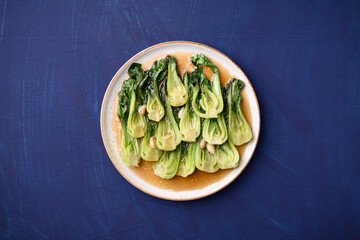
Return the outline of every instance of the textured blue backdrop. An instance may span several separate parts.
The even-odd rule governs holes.
[[[0,239],[135,239],[139,238],[218,239],[222,236],[231,239],[360,239],[360,1],[352,1],[120,1],[30,1],[0,0],[0,7],[0,231]],[[203,43],[222,51],[242,67],[255,88],[261,108],[262,122],[259,144],[251,162],[241,176],[229,186],[215,195],[200,200],[188,202],[172,202],[151,197],[134,188],[118,173],[105,152],[99,126],[100,106],[108,83],[122,64],[137,52],[154,44],[170,40],[189,40]]]

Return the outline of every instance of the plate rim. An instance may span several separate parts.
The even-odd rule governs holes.
[[[108,85],[104,95],[101,107],[100,116],[100,125],[102,140],[108,156],[113,164],[117,170],[131,185],[135,187],[139,190],[147,194],[157,198],[174,201],[189,201],[204,198],[208,196],[212,195],[223,189],[233,182],[234,180],[238,178],[250,162],[257,147],[258,142],[261,128],[261,120],[260,109],[257,97],[253,87],[251,83],[246,75],[243,71],[233,60],[223,53],[216,49],[211,47],[204,44],[191,41],[167,41],[165,42],[159,43],[151,46],[139,52],[133,56],[122,65],[113,77]],[[108,94],[120,72],[127,67],[128,64],[133,61],[133,59],[154,48],[159,47],[165,45],[170,45],[173,44],[185,44],[196,45],[207,48],[218,53],[229,60],[237,68],[243,73],[244,77],[248,80],[250,89],[255,97],[255,102],[257,106],[258,113],[259,119],[259,129],[257,133],[256,140],[253,150],[251,153],[248,161],[234,178],[220,188],[215,190],[212,192],[190,198],[174,198],[163,196],[158,195],[143,188],[135,184],[123,173],[120,170],[112,157],[111,153],[107,144],[105,140],[103,116],[104,112],[104,106],[106,101],[108,97]]]

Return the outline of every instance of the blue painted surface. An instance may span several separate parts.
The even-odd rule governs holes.
[[[182,1],[27,1],[1,0],[0,8],[0,239],[192,239],[219,239],[221,235],[228,239],[360,239],[360,1]],[[190,40],[209,45],[225,53],[244,69],[254,87],[260,103],[262,122],[259,144],[251,162],[241,176],[229,186],[215,195],[193,202],[172,202],[151,197],[133,187],[117,172],[105,152],[99,127],[101,102],[107,86],[114,74],[123,63],[137,52],[154,44],[170,40]]]

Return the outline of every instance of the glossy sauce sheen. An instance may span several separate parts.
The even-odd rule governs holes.
[[[191,175],[185,178],[177,176],[171,179],[166,180],[154,175],[152,167],[152,162],[148,162],[143,160],[139,163],[139,167],[132,167],[131,170],[138,176],[150,184],[163,189],[170,189],[176,191],[182,191],[200,189],[221,180],[230,173],[233,169],[224,170],[220,170],[214,173],[208,173],[197,170]],[[176,58],[178,71],[181,77],[186,71],[190,72],[195,68],[190,61],[190,57],[194,55],[194,53],[173,53],[175,54],[170,54]],[[117,103],[114,111],[114,115],[112,125],[113,130],[116,132],[116,142],[121,155],[121,124],[117,116]],[[216,61],[212,61],[218,68],[220,75],[220,80],[223,87],[233,76],[230,75],[229,71]],[[249,104],[246,95],[242,92],[242,98],[241,105],[243,113],[247,121],[251,126],[251,114]],[[142,64],[143,70],[149,69],[155,60],[163,59],[167,55],[161,55],[156,58]],[[207,78],[211,79],[213,73],[210,67],[204,67],[204,73]],[[237,148],[241,157],[242,156],[246,148],[247,143]]]

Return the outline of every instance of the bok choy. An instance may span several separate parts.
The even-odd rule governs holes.
[[[155,135],[157,127],[158,127],[158,123],[152,121],[148,119],[147,120],[148,129],[144,136],[141,140],[141,149],[140,147],[141,153],[141,158],[147,161],[158,161],[164,152],[156,147],[156,139]]]
[[[166,151],[161,157],[159,161],[153,163],[152,166],[154,170],[154,174],[160,177],[165,179],[169,179],[175,176],[178,171],[181,155],[181,145],[179,145],[176,149],[175,151]]]
[[[162,119],[165,113],[164,107],[163,106],[160,100],[158,89],[158,84],[164,77],[167,73],[167,64],[165,60],[158,60],[160,61],[155,61],[153,65],[150,70],[151,77],[150,82],[147,89],[146,90],[148,95],[147,106],[146,104],[146,109],[148,113],[148,118],[153,121],[158,122]]]
[[[242,98],[240,95],[240,90],[244,87],[244,83],[238,79],[232,79],[225,87],[226,92],[227,108],[226,114],[227,114],[228,129],[229,135],[229,139],[236,145],[241,145],[248,142],[252,139],[252,131],[250,126],[246,120],[242,112],[241,107],[241,102]]]
[[[128,166],[138,166],[142,157],[146,161],[153,161],[152,166],[155,175],[168,180],[176,176],[186,177],[194,173],[195,169],[211,173],[224,169],[239,167],[240,157],[236,146],[249,142],[252,138],[252,131],[242,112],[241,105],[242,98],[240,92],[244,87],[242,80],[232,79],[223,89],[220,84],[219,70],[204,54],[196,54],[189,59],[196,67],[190,72],[186,72],[183,77],[183,82],[178,73],[176,60],[172,55],[160,60],[154,61],[150,69],[143,71],[141,64],[135,63],[131,64],[128,70],[130,78],[124,82],[119,93],[118,109],[117,114],[121,122],[121,156],[124,163]],[[203,70],[208,67],[213,71],[211,80],[207,79]]]
[[[128,74],[130,75],[131,79],[136,79],[130,90],[130,101],[129,116],[127,122],[128,132],[132,137],[137,138],[143,137],[147,129],[147,127],[144,115],[140,113],[140,108],[143,108],[144,102],[145,104],[145,99],[142,93],[142,88],[148,77],[143,77],[143,72],[141,68],[141,64],[133,63],[128,70]]]
[[[207,57],[202,54],[197,54],[190,58],[192,62],[197,68],[194,72],[195,76],[193,77],[197,78],[197,83],[195,87],[194,96],[192,100],[192,106],[195,112],[199,117],[206,118],[217,118],[219,114],[223,111],[223,101],[218,69]],[[213,71],[211,83],[208,81],[202,71],[200,65],[209,66]]]
[[[185,177],[192,174],[195,170],[195,159],[200,157],[200,145],[198,140],[197,142],[193,142],[189,143],[184,142],[183,141],[181,150],[182,150],[181,158],[179,168],[177,174],[178,176]]]
[[[211,173],[215,172],[219,170],[218,159],[216,153],[217,152],[213,153],[209,152],[207,148],[201,149],[200,147],[200,155],[197,155],[196,159],[195,157],[195,162],[196,168],[202,171],[206,172]]]
[[[127,120],[129,113],[129,108],[131,95],[130,92],[133,85],[135,81],[134,79],[129,79],[123,83],[121,90],[118,95],[119,97],[117,114],[121,122],[121,153],[122,161],[128,166],[138,166],[140,159],[140,140],[131,136],[128,132]]]
[[[196,115],[192,107],[191,102],[194,92],[194,87],[189,78],[190,78],[190,74],[189,73],[185,73],[184,77],[184,81],[185,85],[188,90],[189,94],[189,100],[180,112],[179,114],[180,116],[180,121],[179,126],[182,138],[183,141],[190,142],[195,142],[197,137],[200,135],[201,130],[200,121],[200,117]]]
[[[177,65],[176,60],[175,58],[171,56],[167,56],[165,60],[168,62],[168,77],[167,86],[168,100],[170,104],[170,105],[175,107],[184,105],[187,102],[188,98],[188,92],[183,83],[177,71]]]
[[[157,147],[162,150],[166,151],[170,151],[175,150],[177,145],[181,144],[181,134],[177,124],[174,117],[172,108],[170,104],[165,90],[167,82],[166,79],[163,84],[161,86],[161,97],[162,101],[165,106],[165,115],[160,121],[156,133]]]

